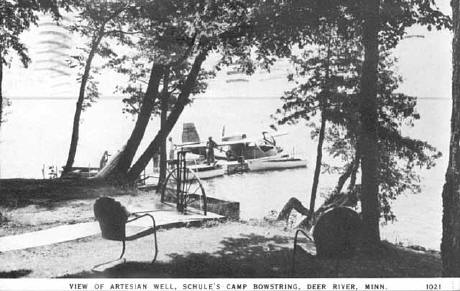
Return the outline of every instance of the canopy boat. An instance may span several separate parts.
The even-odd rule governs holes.
[[[211,163],[207,163],[205,158],[206,156],[206,144],[201,142],[197,131],[193,123],[183,123],[182,141],[182,145],[177,145],[178,150],[186,151],[190,153],[189,157],[187,160],[187,168],[194,172],[197,177],[201,179],[208,179],[216,177],[223,176],[226,172],[226,167],[220,163],[216,162]]]
[[[246,134],[223,135],[220,141],[217,142],[218,148],[215,158],[221,161],[211,165],[203,163],[207,153],[206,142],[201,142],[194,123],[185,123],[183,128],[182,137],[183,144],[178,146],[180,149],[185,150],[201,157],[201,162],[194,166],[189,167],[201,177],[209,178],[219,176],[223,172],[231,173],[240,172],[248,170],[252,171],[284,169],[306,167],[307,163],[306,160],[292,157],[284,153],[283,149],[276,144],[275,136],[280,136],[285,134],[272,135],[264,131],[260,138],[248,138]],[[225,165],[222,168],[221,164]]]
[[[269,134],[266,132],[262,132],[262,138],[253,140],[247,138],[245,134],[235,135],[223,137],[220,145],[227,146],[226,155],[228,160],[232,161],[239,160],[244,160],[249,171],[272,170],[304,167],[308,166],[306,160],[292,157],[287,154],[283,154],[284,150],[279,146],[278,147],[274,136]]]

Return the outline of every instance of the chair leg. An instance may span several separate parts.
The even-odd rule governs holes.
[[[119,258],[111,261],[106,262],[93,266],[91,270],[94,272],[96,272],[99,267],[113,263],[118,261],[122,259],[124,255],[125,251],[125,241],[122,241],[123,245],[122,246],[122,252]],[[123,261],[126,262],[126,260]]]
[[[157,239],[156,230],[156,226],[154,226],[154,233],[153,231],[154,239],[154,245],[155,249],[154,253],[154,257],[151,263],[153,264],[156,260],[158,253],[158,246]]]
[[[153,216],[149,214],[139,215],[134,214],[135,218],[128,220],[128,222],[132,222],[133,221],[147,216],[151,218],[152,220],[153,226],[152,226],[154,238],[154,257],[152,261],[153,264],[156,260],[158,253],[158,247],[156,229],[156,222]],[[125,241],[123,241],[123,250],[122,254],[120,258],[122,257],[125,249]]]
[[[295,272],[295,261],[296,257],[297,243],[297,234],[296,234],[294,242],[293,255],[292,259],[291,268],[290,273],[291,271],[291,276],[293,276]]]
[[[298,240],[298,236],[299,234],[303,234],[308,240],[313,241],[311,237],[304,231],[300,229],[298,229],[295,234],[294,241],[293,255],[292,259],[291,268],[291,276],[293,276],[295,272],[295,263],[297,247]]]
[[[124,239],[122,242],[122,252],[119,258],[120,259],[122,259],[125,252],[126,244]]]

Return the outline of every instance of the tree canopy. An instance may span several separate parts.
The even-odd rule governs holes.
[[[283,106],[273,115],[278,124],[292,124],[301,122],[313,127],[312,136],[318,136],[319,129],[316,116],[320,113],[329,123],[326,135],[328,153],[336,161],[342,161],[342,165],[323,165],[323,170],[335,173],[347,173],[350,166],[359,162],[358,138],[360,125],[358,107],[359,102],[361,69],[364,55],[362,45],[356,37],[346,37],[339,35],[336,26],[325,26],[318,35],[315,43],[291,58],[295,71],[287,77],[296,85],[282,97]],[[417,98],[397,93],[401,79],[396,72],[395,65],[396,61],[391,55],[390,51],[386,50],[381,54],[378,70],[378,144],[380,156],[379,179],[380,190],[379,195],[382,216],[386,221],[395,219],[389,203],[404,192],[418,193],[420,189],[417,168],[431,168],[436,160],[441,154],[432,146],[426,142],[403,136],[401,132],[404,127],[412,127],[420,117],[416,110]],[[355,177],[349,187],[348,191],[354,191]],[[345,182],[339,179],[339,185]],[[354,176],[359,169],[355,168]]]

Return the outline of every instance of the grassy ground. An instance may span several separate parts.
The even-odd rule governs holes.
[[[107,185],[102,182],[97,180],[81,179],[70,180],[52,179],[0,179],[0,207],[18,208],[30,205],[46,206],[51,207],[63,201],[67,201],[77,199],[86,199],[98,197],[105,194],[116,195],[122,195],[127,193],[131,193],[129,189],[123,189]]]
[[[97,181],[85,180],[60,180],[24,179],[0,179],[0,236],[29,232],[51,227],[58,225],[89,221],[93,219],[93,211],[92,209],[95,198],[103,196],[118,196],[125,205],[130,206],[134,204],[151,203],[152,195],[139,195],[139,192],[132,189],[123,189],[103,184]]]
[[[178,277],[386,277],[433,277],[441,275],[441,265],[439,253],[418,251],[385,243],[380,253],[372,256],[358,255],[350,259],[340,261],[320,259],[300,252],[296,257],[296,271],[291,273],[293,241],[293,230],[264,221],[251,221],[247,222],[210,223],[198,228],[184,228],[160,230],[158,234],[159,256],[154,264],[149,263],[153,256],[153,237],[148,237],[127,243],[126,263],[119,262],[102,272],[91,272],[92,266],[118,257],[121,250],[121,243],[103,240],[99,235],[69,242],[29,249],[0,253],[0,277]],[[34,192],[32,187],[16,196],[12,193],[6,193],[3,187],[0,195],[2,208],[7,220],[3,222],[0,236],[40,229],[60,224],[92,220],[92,206],[95,197],[107,194],[114,196],[130,209],[152,203],[152,193],[125,192],[105,186],[89,187],[81,184],[73,188],[65,184],[64,190],[45,181],[43,192]],[[309,252],[314,253],[314,245],[310,242],[301,242]],[[21,203],[12,206],[10,199],[18,199]],[[55,192],[47,192],[46,189],[54,189]],[[19,181],[16,189],[21,189]]]
[[[291,273],[292,247],[292,231],[286,231],[279,227],[256,222],[252,223],[230,222],[197,228],[186,228],[163,230],[158,232],[159,252],[158,260],[153,264],[149,263],[153,256],[153,238],[149,237],[128,243],[126,255],[127,261],[108,268],[102,272],[91,272],[91,266],[117,258],[121,250],[121,243],[103,240],[97,236],[69,242],[26,250],[11,251],[0,255],[0,277],[167,277],[431,277],[440,276],[441,265],[439,255],[435,253],[420,252],[387,244],[385,253],[372,257],[358,255],[354,258],[340,261],[332,260],[321,260],[300,252],[296,257],[296,271]],[[305,247],[314,253],[314,246],[310,243],[304,242]]]

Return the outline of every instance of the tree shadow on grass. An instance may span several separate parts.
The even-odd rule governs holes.
[[[194,277],[280,277],[285,277],[289,276],[291,257],[292,259],[292,238],[285,236],[280,236],[266,237],[254,234],[241,235],[237,238],[227,238],[222,241],[220,250],[212,253],[205,252],[199,253],[190,253],[182,254],[174,253],[168,255],[170,260],[163,262],[156,262],[152,264],[136,262],[129,262],[117,265],[102,272],[84,272],[65,276],[68,277],[177,277],[181,278]]]
[[[314,257],[312,255],[309,262],[315,267],[314,272],[308,273],[304,260],[299,256],[296,261],[297,267],[294,273],[296,277],[312,277],[311,275],[316,273],[318,277],[356,277],[363,278],[386,277],[434,277],[441,276],[442,268],[440,256],[439,252],[433,251],[420,251],[395,245],[383,240],[379,247],[372,253],[363,253],[358,250],[355,255],[349,258],[339,259],[329,259]]]
[[[64,205],[69,201],[74,200],[94,200],[99,197],[105,195],[109,196],[130,195],[136,195],[136,191],[131,188],[122,188],[109,185],[100,180],[82,179],[0,179],[0,183],[2,186],[2,191],[0,194],[0,206],[14,209],[26,207],[30,205],[36,205],[45,209],[51,210]]]
[[[29,275],[32,271],[33,270],[21,269],[19,270],[17,270],[5,272],[0,272],[0,278],[18,278],[23,277]]]
[[[241,236],[237,238],[226,238],[221,242],[222,248],[214,253],[202,252],[203,253],[169,254],[170,260],[165,262],[157,262],[153,264],[142,262],[129,262],[117,265],[100,272],[84,272],[66,275],[65,277],[75,278],[101,277],[116,278],[120,277],[137,278],[169,277],[178,278],[194,278],[211,277],[216,278],[243,277],[303,277],[307,278],[328,277],[429,277],[440,276],[441,268],[439,254],[415,251],[385,243],[385,248],[380,254],[371,256],[362,254],[358,254],[352,258],[339,260],[333,259],[323,259],[300,251],[296,256],[296,267],[295,272],[291,271],[293,251],[292,238],[287,236],[276,236],[268,238],[260,235],[251,234]],[[314,248],[313,244],[302,242],[311,252]]]

